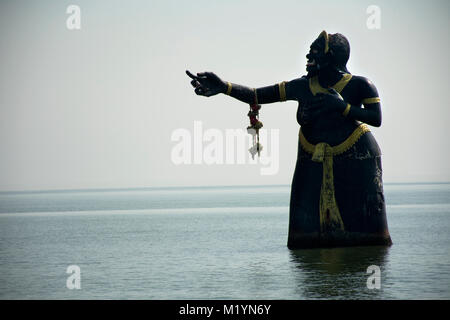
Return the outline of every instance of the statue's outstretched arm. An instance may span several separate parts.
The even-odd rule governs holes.
[[[260,104],[264,104],[288,100],[286,97],[285,82],[282,83],[260,88],[251,88],[241,85],[228,82],[221,80],[218,76],[211,72],[198,73],[195,75],[186,70],[187,75],[192,78],[191,84],[195,89],[195,94],[209,97],[221,93],[226,94],[245,103],[250,104],[256,103]]]

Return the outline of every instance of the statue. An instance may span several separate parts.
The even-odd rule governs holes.
[[[225,94],[251,105],[265,104],[289,100],[298,101],[297,120],[300,125],[297,161],[291,188],[288,245],[289,249],[320,247],[375,245],[392,245],[388,229],[382,179],[381,151],[368,126],[380,127],[382,119],[380,100],[376,87],[371,81],[364,77],[352,75],[346,67],[350,52],[349,42],[341,33],[329,34],[324,30],[311,45],[306,64],[307,75],[293,80],[255,89],[221,80],[218,76],[210,72],[193,74],[186,70],[196,94],[208,97],[221,93]]]

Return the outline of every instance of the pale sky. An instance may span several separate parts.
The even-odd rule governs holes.
[[[204,130],[246,129],[248,106],[224,95],[206,98],[195,95],[184,72],[187,68],[193,72],[212,71],[225,80],[254,87],[269,85],[305,75],[306,54],[311,43],[322,30],[344,33],[351,44],[351,53],[348,68],[351,73],[368,77],[378,87],[383,111],[383,125],[372,130],[383,152],[384,182],[450,182],[449,121],[448,83],[449,61],[449,1],[429,1],[225,1],[118,1],[33,1],[1,0],[0,5],[0,151],[0,191],[17,190],[223,185],[290,184],[296,160],[298,125],[296,121],[296,101],[264,105],[261,111],[261,120],[267,130],[279,129],[279,171],[272,175],[260,175],[260,165],[244,164],[174,164],[171,158],[172,150],[177,143],[171,140],[172,133],[180,127],[194,133],[194,121],[201,121]],[[81,10],[81,30],[69,30],[66,26],[68,5],[78,5]],[[369,14],[365,11],[370,4],[380,7],[380,29],[368,29],[366,24]]]

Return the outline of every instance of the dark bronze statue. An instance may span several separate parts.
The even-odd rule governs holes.
[[[379,146],[370,131],[368,125],[379,127],[382,121],[380,101],[377,90],[373,83],[364,77],[352,75],[346,67],[350,52],[348,40],[341,34],[327,34],[324,30],[310,47],[306,65],[307,75],[291,81],[254,89],[221,80],[218,76],[210,72],[193,74],[187,71],[196,94],[209,97],[222,92],[248,104],[264,104],[290,100],[298,101],[297,120],[300,125],[297,161],[291,189],[288,247],[292,249],[300,248],[369,245],[392,245],[388,228],[382,178],[381,153]]]

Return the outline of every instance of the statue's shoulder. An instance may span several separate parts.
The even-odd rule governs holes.
[[[306,75],[302,76],[302,77],[291,80],[290,82],[296,85],[308,85],[309,83],[309,81]]]
[[[375,87],[375,86],[372,81],[367,78],[367,77],[355,75],[352,75],[351,81],[361,89],[367,88],[370,87]]]
[[[307,77],[306,76],[302,76],[302,77],[291,80],[286,83],[286,92],[289,100],[293,99],[294,100],[298,100],[304,98],[305,95],[308,94],[309,90],[309,81]]]
[[[355,87],[360,94],[362,99],[369,97],[373,97],[378,96],[377,88],[376,87],[373,82],[366,77],[362,76],[352,75],[351,81],[353,86],[355,86]]]

